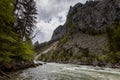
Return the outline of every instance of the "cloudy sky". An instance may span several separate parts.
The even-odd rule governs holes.
[[[50,40],[54,30],[60,25],[63,25],[65,23],[67,12],[68,14],[69,8],[70,6],[74,6],[75,4],[79,2],[84,3],[85,3],[86,0],[35,0],[37,5],[38,10],[38,14],[37,17],[38,17],[36,27],[37,25],[37,32],[39,28],[39,30],[40,30],[38,35],[34,38],[33,42],[38,41],[39,41],[39,43],[45,42]]]

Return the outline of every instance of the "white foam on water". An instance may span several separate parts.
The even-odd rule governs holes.
[[[44,65],[35,68],[31,68],[24,70],[23,71],[16,79],[13,80],[120,80],[120,69],[104,68],[99,67],[87,66],[76,65],[70,64],[64,64],[52,63],[48,63],[46,64],[42,64]]]

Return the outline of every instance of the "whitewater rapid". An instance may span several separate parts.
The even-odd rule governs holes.
[[[120,80],[120,69],[104,68],[98,67],[88,66],[78,65],[70,64],[66,64],[50,63],[46,63],[46,64],[41,65],[43,66],[39,66],[35,68],[30,68],[22,71],[19,75],[15,76],[13,76],[11,80]]]

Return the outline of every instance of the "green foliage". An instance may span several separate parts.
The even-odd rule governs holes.
[[[43,54],[43,55],[39,57],[39,60],[44,61],[51,62],[55,61],[54,62],[58,61],[61,62],[62,60],[62,62],[70,60],[69,59],[69,54],[64,52],[66,51],[64,50],[62,50],[61,53],[56,53],[55,51],[51,51],[51,52],[47,54]]]
[[[120,22],[118,23],[114,23],[110,25],[107,31],[109,41],[109,45],[111,52],[110,52],[106,55],[107,59],[107,61],[109,61],[114,64],[117,63],[119,63],[120,59]]]
[[[18,60],[21,61],[19,60],[29,61],[33,60],[33,56],[34,54],[32,45],[29,43],[22,43],[17,45],[15,46],[17,46],[14,53],[15,54],[14,57],[18,59],[16,60]]]
[[[103,55],[98,55],[97,58],[98,61],[101,62],[105,61],[105,56]]]
[[[118,26],[115,30],[114,30],[112,38],[113,40],[113,45],[114,49],[119,51],[120,49],[120,22]]]
[[[12,61],[16,62],[14,61],[30,61],[33,59],[34,51],[33,53],[33,48],[31,44],[31,40],[25,42],[20,38],[20,34],[17,34],[13,26],[15,21],[14,12],[14,0],[0,0],[0,12],[1,10],[0,15],[0,64],[1,65],[8,63],[12,62]],[[0,66],[0,70],[1,68],[1,66]]]
[[[87,62],[90,64],[95,60],[96,56],[96,55],[91,53],[89,56],[88,58],[87,56]]]
[[[115,51],[115,52],[120,50],[120,22],[117,24],[111,24],[107,31],[109,42],[110,49],[113,51]]]
[[[12,6],[13,4],[12,0],[0,0],[0,12],[1,10],[0,15],[0,64],[3,63],[10,62],[12,59],[10,57],[12,54],[12,50],[13,52],[14,46],[13,45],[16,40],[16,38],[15,40],[16,36],[12,29],[12,26],[14,22],[13,9],[15,8]]]
[[[69,26],[70,30],[74,29],[74,25],[73,24],[70,20],[71,19],[67,19],[66,25],[67,24]]]
[[[69,38],[68,35],[65,35],[61,40],[60,42],[62,43],[66,43],[67,42]]]
[[[111,52],[106,55],[106,58],[107,62],[111,62],[112,64],[119,63],[120,63],[120,51],[117,52],[113,53],[115,52]]]
[[[74,25],[71,23],[69,23],[69,26],[71,30],[74,29]]]
[[[0,22],[2,22],[1,26],[6,26],[6,24],[12,25],[11,24],[11,22],[14,22],[13,11],[14,7],[13,6],[13,0],[0,0],[0,12],[1,10],[0,15]]]
[[[82,53],[78,53],[76,56],[76,57],[78,60],[82,58],[83,57]]]

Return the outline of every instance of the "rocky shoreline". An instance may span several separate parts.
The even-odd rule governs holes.
[[[23,70],[29,68],[36,67],[42,65],[42,63],[26,62],[27,63],[23,62],[25,63],[21,62],[19,63],[13,64],[9,64],[9,66],[5,67],[7,66],[1,66],[2,68],[1,69],[3,70],[0,70],[0,80],[7,79],[11,78],[13,75],[17,74],[17,72],[20,72],[18,71]]]
[[[83,65],[92,66],[97,67],[110,68],[116,69],[120,69],[120,65],[119,64],[115,64],[115,65],[109,63],[105,64],[101,63],[96,64],[92,63],[90,64],[86,63],[74,62],[56,62],[54,63],[65,64],[70,64]],[[53,61],[49,62],[44,62],[47,63],[51,63]]]

